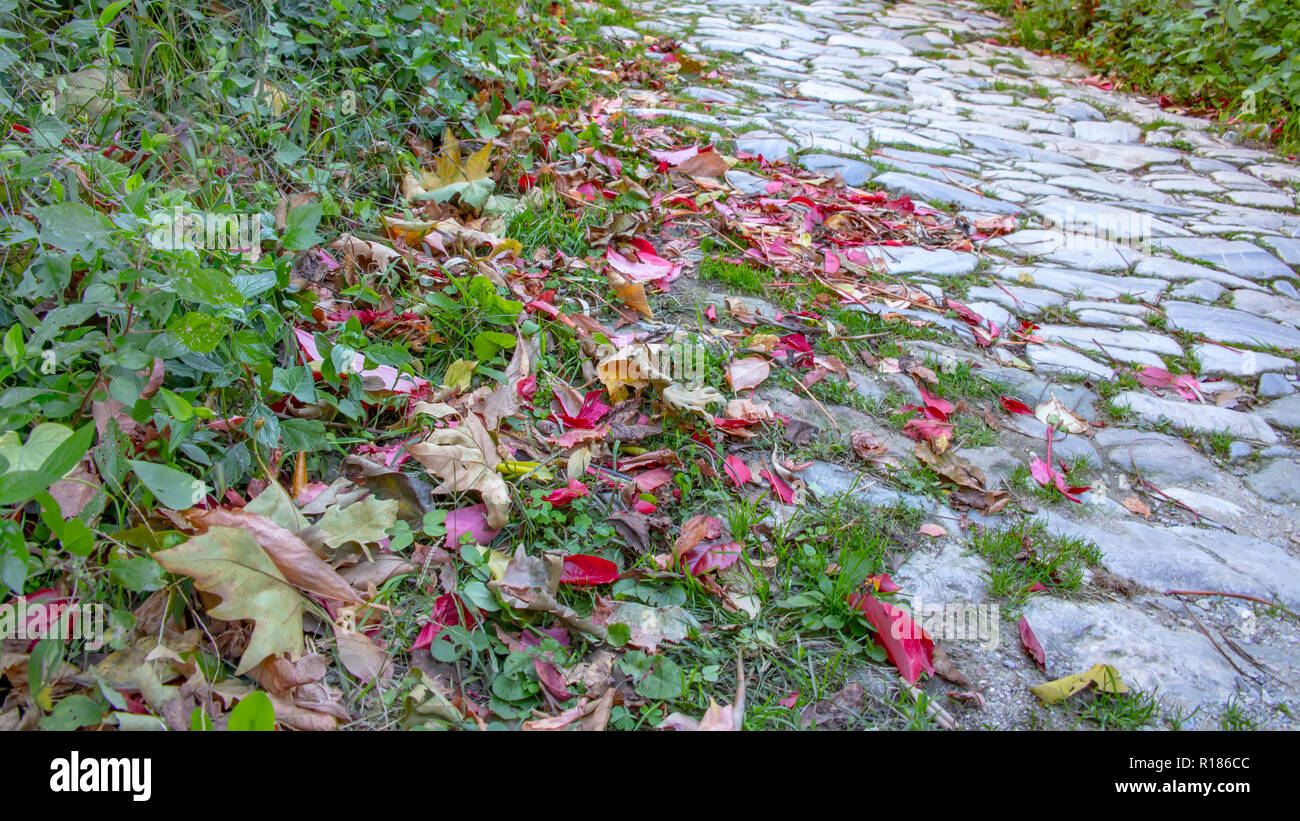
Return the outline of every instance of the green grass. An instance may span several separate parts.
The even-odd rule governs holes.
[[[718,282],[740,292],[758,295],[768,295],[769,290],[768,286],[772,280],[771,273],[745,263],[736,263],[714,256],[705,259],[699,266],[698,277],[701,281]]]
[[[1052,592],[1074,592],[1080,588],[1085,568],[1100,562],[1102,555],[1098,547],[1087,540],[1050,534],[1041,520],[1027,519],[1011,527],[1001,529],[987,528],[972,537],[972,548],[992,564],[989,589],[991,595],[1008,598],[1017,608],[1029,597],[1029,589],[1038,582]]]
[[[1159,699],[1148,693],[1140,691],[1124,694],[1094,692],[1066,701],[1066,709],[1076,718],[1072,730],[1084,722],[1091,722],[1102,730],[1131,731],[1156,726],[1162,717],[1163,709]]]

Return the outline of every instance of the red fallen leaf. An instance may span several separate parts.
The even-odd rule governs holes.
[[[875,639],[886,651],[889,658],[899,670],[901,676],[910,684],[915,684],[922,671],[934,675],[933,657],[934,643],[928,633],[913,621],[906,611],[893,605],[879,600],[869,594],[852,594],[848,600],[849,605],[862,611],[867,620],[875,629]]]
[[[536,176],[525,173],[519,176],[518,181],[518,186],[521,191],[527,191],[534,187],[537,180]]]
[[[533,663],[534,670],[537,674],[539,682],[543,687],[557,702],[562,703],[574,697],[573,693],[568,690],[568,683],[563,674],[553,662],[546,659],[534,658]]]
[[[1064,474],[1055,470],[1050,466],[1053,430],[1049,429],[1047,433],[1047,462],[1035,455],[1030,465],[1030,471],[1032,478],[1045,488],[1050,482],[1069,500],[1076,503],[1082,502],[1078,495],[1089,490],[1088,486],[1078,487],[1066,485]]]
[[[448,550],[459,549],[461,536],[466,533],[472,534],[477,545],[489,545],[500,530],[488,527],[486,520],[487,510],[485,503],[470,506],[450,511],[444,523],[447,533],[444,546]]]
[[[779,338],[779,344],[772,349],[777,353],[783,353],[787,350],[793,351],[799,353],[812,353],[813,349],[803,334],[799,333],[792,333]]]
[[[784,504],[792,504],[794,500],[794,492],[793,488],[769,470],[762,470],[759,474],[768,480],[774,491]]]
[[[918,442],[923,439],[935,445],[938,452],[946,449],[948,440],[950,440],[955,426],[949,423],[922,419],[908,419],[901,432]]]
[[[564,507],[568,505],[574,500],[588,495],[588,486],[575,479],[570,479],[567,488],[557,489],[542,497],[542,501],[550,502],[553,507]]]
[[[937,421],[947,422],[950,414],[955,410],[952,403],[928,391],[923,386],[919,390],[925,405],[925,414],[927,418]]]
[[[1165,389],[1172,389],[1187,401],[1205,400],[1201,385],[1195,377],[1187,374],[1175,376],[1165,369],[1152,366],[1148,366],[1137,374],[1137,379],[1143,386],[1160,393]]]
[[[1028,588],[1026,592],[1038,592],[1047,590],[1046,586],[1039,582],[1035,582],[1032,586]]]
[[[727,475],[738,488],[751,481],[752,473],[749,468],[741,459],[734,455],[729,455],[723,462],[723,468]]]
[[[889,574],[875,574],[867,577],[866,582],[871,585],[875,591],[887,593],[900,591],[902,588],[895,582],[894,582]]]
[[[1033,415],[1033,410],[1023,403],[1018,400],[1002,396],[999,401],[1003,409],[1012,414]]]
[[[705,311],[705,316],[708,318],[710,322],[717,322],[717,317],[716,310],[714,305],[710,304]]]
[[[986,320],[983,316],[977,313],[962,303],[950,298],[945,301],[948,309],[955,311],[961,318],[969,324],[976,326],[980,326],[985,324]]]
[[[598,150],[593,150],[591,156],[593,160],[600,163],[606,167],[614,177],[619,177],[622,173],[622,163],[618,158],[605,155]]]
[[[919,526],[918,533],[936,538],[939,538],[947,535],[947,531],[941,526],[931,523],[927,523]]]
[[[571,415],[562,409],[557,415],[560,420],[570,427],[585,429],[594,429],[599,421],[612,409],[600,400],[602,391],[598,389],[587,392],[582,404],[576,413]]]
[[[530,375],[520,380],[516,385],[516,391],[519,396],[525,400],[531,402],[536,394],[536,375]]]
[[[672,479],[673,474],[668,468],[660,467],[639,474],[633,478],[641,492],[648,493],[668,482]]]
[[[793,709],[797,704],[801,691],[795,691],[788,696],[778,701],[779,705],[788,709]]]
[[[479,621],[476,611],[471,607],[466,605],[453,594],[447,592],[435,600],[430,620],[421,629],[410,651],[428,648],[444,628],[461,624],[461,610],[465,613],[465,623],[467,627],[474,627]]]
[[[657,506],[645,500],[638,500],[634,506],[634,510],[639,513],[647,515],[654,513],[657,509]]]
[[[682,562],[692,576],[698,576],[715,569],[724,569],[735,563],[741,555],[742,547],[738,542],[701,542],[681,554]]]
[[[1040,670],[1045,671],[1045,653],[1026,619],[1022,616],[1019,621],[1019,631],[1022,644],[1027,653],[1033,658]]]
[[[616,564],[599,556],[583,554],[564,556],[562,573],[560,582],[578,586],[606,584],[616,581],[620,574]]]

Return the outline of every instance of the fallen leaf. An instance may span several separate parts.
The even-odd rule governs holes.
[[[749,390],[755,388],[768,378],[770,374],[770,365],[766,360],[760,357],[746,357],[739,359],[735,359],[728,363],[725,375],[729,385],[735,391]]]
[[[1045,655],[1043,649],[1032,630],[1026,618],[1022,616],[1018,624],[1021,643],[1025,650],[1035,662],[1041,671],[1045,671]]]
[[[152,555],[167,571],[192,577],[199,589],[220,596],[222,603],[208,611],[213,617],[227,620],[251,618],[255,626],[235,673],[241,675],[266,658],[283,653],[296,657],[302,654],[304,644],[302,622],[305,602],[250,534],[242,530],[217,526],[172,549],[156,552]]]
[[[617,580],[620,574],[617,565],[613,562],[598,556],[583,554],[565,556],[563,560],[563,571],[560,579],[561,583],[579,586],[597,585],[611,583]]]
[[[1116,694],[1129,693],[1129,689],[1123,682],[1118,672],[1113,666],[1099,663],[1083,673],[1078,673],[1032,687],[1031,692],[1045,704],[1049,704],[1061,701],[1091,686],[1102,692]]]
[[[874,640],[883,647],[903,678],[910,684],[914,684],[922,672],[935,673],[932,661],[934,644],[928,633],[913,621],[907,612],[891,604],[881,601],[868,593],[851,595],[848,601],[849,605],[860,610],[875,630]]]
[[[1148,505],[1138,498],[1134,496],[1124,498],[1122,504],[1126,509],[1135,514],[1143,517],[1149,519],[1151,515],[1151,511]]]

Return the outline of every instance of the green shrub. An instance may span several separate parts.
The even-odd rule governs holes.
[[[1288,150],[1300,144],[1300,127],[1295,118],[1300,105],[1300,0],[1152,0],[1148,2],[1105,0],[1081,4],[1068,0],[996,0],[990,5],[1011,18],[1015,36],[1025,47],[1069,53],[1100,69],[1119,71],[1144,93],[1168,96],[1180,104],[1216,110],[1221,118],[1265,124],[1271,137]]]

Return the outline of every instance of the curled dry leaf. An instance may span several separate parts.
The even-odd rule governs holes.
[[[1051,427],[1069,434],[1084,434],[1090,429],[1088,423],[1062,402],[1053,394],[1050,399],[1041,403],[1035,408],[1034,415],[1038,420]]]
[[[1086,688],[1093,687],[1100,692],[1120,694],[1129,692],[1129,688],[1122,680],[1118,671],[1113,666],[1099,663],[1086,671],[1068,676],[1030,688],[1032,692],[1045,704],[1049,704],[1064,700]]]

